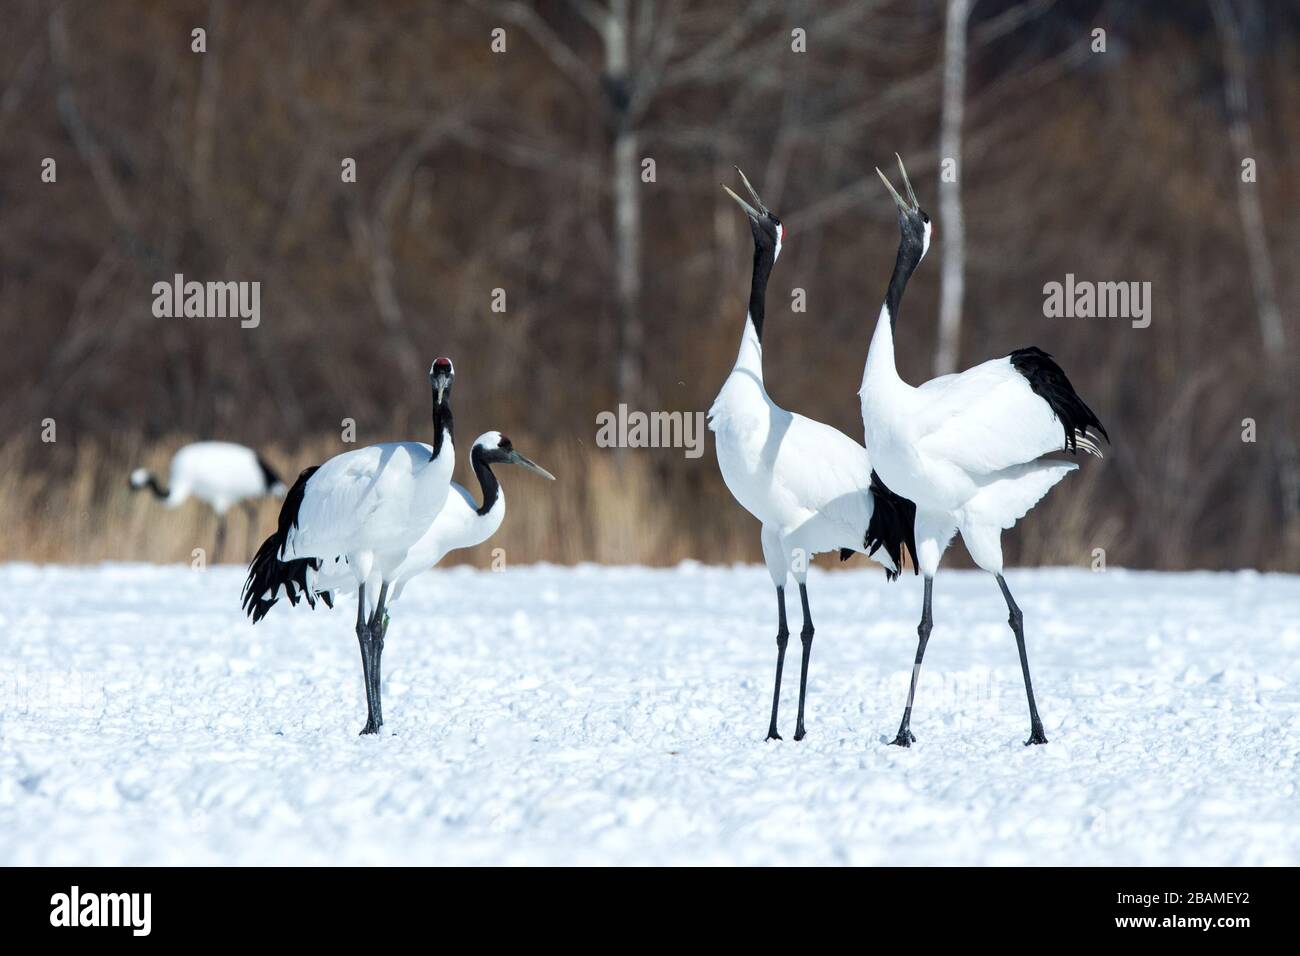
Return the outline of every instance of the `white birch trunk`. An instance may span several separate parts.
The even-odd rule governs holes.
[[[942,248],[940,306],[938,337],[934,363],[934,374],[941,375],[955,371],[959,357],[964,292],[965,234],[961,195],[961,181],[965,171],[962,162],[962,128],[964,112],[967,34],[971,0],[948,0],[946,22],[940,142],[939,210],[942,233]],[[945,160],[953,160],[956,174],[952,182],[945,181],[943,170]]]

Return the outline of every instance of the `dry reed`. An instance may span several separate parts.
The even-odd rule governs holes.
[[[671,565],[688,558],[710,563],[761,561],[757,523],[733,502],[722,485],[710,452],[697,461],[642,451],[613,452],[570,441],[527,448],[528,453],[558,476],[554,484],[508,466],[497,469],[507,498],[508,516],[500,533],[485,545],[450,555],[448,562],[488,566],[498,548],[508,563],[538,562]],[[171,453],[193,437],[176,435],[151,443],[129,434],[107,442],[85,441],[72,450],[11,440],[0,450],[6,465],[0,477],[0,560],[77,563],[122,560],[172,563],[194,561],[196,548],[209,560],[218,522],[209,508],[194,500],[168,511],[147,492],[133,493],[126,480],[133,467],[146,466],[165,478]],[[1110,552],[1120,529],[1092,523],[1097,483],[1084,469],[1034,514],[1008,537],[1008,557],[1031,563],[1087,565],[1097,546]],[[280,502],[266,498],[254,504],[251,523],[241,508],[230,511],[224,562],[244,562],[274,525]],[[346,449],[338,440],[323,437],[294,447],[269,445],[260,452],[290,482],[300,469]],[[462,441],[456,478],[478,494],[465,460],[467,449]],[[947,562],[960,565],[965,556],[955,547]],[[822,557],[823,567],[840,567],[833,557]]]

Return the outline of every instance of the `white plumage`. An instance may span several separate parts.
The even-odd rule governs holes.
[[[148,489],[169,509],[174,509],[191,498],[202,501],[214,510],[218,520],[212,560],[217,562],[223,556],[226,533],[226,515],[231,507],[243,503],[250,528],[256,518],[250,505],[253,499],[268,495],[283,497],[287,490],[276,473],[251,449],[236,443],[217,441],[205,441],[186,445],[175,452],[169,466],[168,487],[163,487],[154,475],[144,468],[137,468],[130,474],[130,487],[136,491]]]
[[[283,496],[285,488],[273,471],[266,466],[252,449],[236,443],[217,441],[203,441],[184,446],[176,451],[170,462],[168,486],[163,489],[149,471],[141,467],[132,472],[130,482],[132,488],[138,490],[150,488],[167,508],[175,508],[192,497],[206,503],[219,515],[223,515],[233,506],[244,500],[270,494]]]
[[[393,581],[397,570],[425,530],[429,528],[447,500],[455,457],[450,432],[446,432],[439,455],[434,456],[432,446],[421,442],[395,442],[366,447],[338,455],[325,463],[307,480],[295,524],[288,529],[280,555],[282,560],[345,558],[354,584],[370,583],[374,589],[371,600],[376,600],[381,583]]]
[[[808,556],[845,548],[865,553],[864,539],[873,514],[870,459],[864,446],[832,427],[778,407],[767,394],[762,381],[761,348],[752,322],[748,320],[737,363],[709,411],[709,427],[715,434],[718,460],[723,479],[734,498],[762,523],[765,555],[775,585],[783,586],[792,567],[792,556]],[[872,556],[893,572],[899,570],[887,553],[880,549]],[[807,562],[801,562],[794,571],[800,583],[806,580]]]
[[[783,589],[791,572],[799,585],[804,618],[803,649],[796,740],[804,738],[804,709],[809,653],[814,632],[806,591],[807,570],[813,555],[828,551],[870,552],[895,575],[900,564],[900,534],[879,533],[880,521],[873,528],[877,497],[873,490],[871,463],[863,446],[834,428],[780,408],[768,397],[763,380],[762,334],[767,278],[781,250],[785,228],[763,204],[741,172],[755,207],[726,190],[747,213],[756,246],[749,308],[735,365],[709,411],[710,427],[715,434],[717,456],[723,479],[736,500],[762,523],[761,538],[766,565],[778,595],[778,661],[768,739],[779,739],[777,720],[784,653],[788,636]],[[910,523],[895,516],[891,525],[899,533]],[[886,500],[884,507],[897,511],[908,503]]]
[[[1025,503],[1025,495],[1015,487],[1020,478],[1030,479],[1035,470],[1024,465],[1065,448],[1064,431],[1048,403],[1033,392],[1025,376],[1013,368],[1009,357],[991,360],[959,374],[944,376],[915,388],[899,379],[893,361],[893,337],[887,310],[882,310],[860,394],[866,437],[882,477],[895,491],[915,501],[919,509],[959,513],[977,496],[982,496],[980,516],[1010,527],[1038,498]],[[1071,463],[1057,478],[1078,467]],[[1037,479],[1027,483],[1038,488]]]
[[[453,482],[444,504],[423,535],[405,551],[405,557],[385,576],[393,584],[388,606],[399,600],[407,582],[436,565],[451,551],[476,546],[492,537],[504,521],[506,510],[505,494],[490,467],[497,463],[512,463],[521,465],[554,481],[554,476],[515,450],[510,440],[496,430],[480,435],[472,447],[470,458],[479,481],[483,504],[476,503],[472,493],[463,486]],[[350,593],[356,588],[355,578],[343,558],[337,557],[307,574],[307,587],[318,593],[327,592],[334,596]]]
[[[898,207],[901,237],[896,264],[869,349],[860,394],[865,436],[878,472],[891,489],[916,503],[916,557],[925,581],[925,598],[911,689],[896,744],[907,746],[914,740],[909,724],[917,677],[931,625],[932,578],[953,535],[960,532],[975,563],[995,575],[1006,600],[1019,648],[1031,715],[1031,743],[1046,742],[1033,697],[1019,611],[1004,580],[1001,532],[1012,527],[1058,482],[1078,467],[1076,463],[1042,459],[1047,454],[1080,448],[1100,456],[1100,449],[1089,428],[1104,436],[1105,431],[1049,356],[1034,347],[913,387],[900,379],[895,362],[894,331],[906,282],[929,248],[931,221],[921,209],[899,160],[909,199],[905,201],[880,173]]]

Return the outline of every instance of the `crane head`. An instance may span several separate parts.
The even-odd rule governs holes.
[[[896,156],[908,198],[904,199],[893,186],[883,172],[877,167],[877,172],[898,207],[899,224],[902,236],[901,247],[915,256],[915,261],[919,262],[928,250],[932,235],[932,226],[930,218],[920,207],[900,156]]]
[[[743,172],[737,166],[737,171],[743,183],[753,200],[753,205],[743,199],[724,184],[723,188],[744,210],[749,219],[756,247],[762,251],[772,251],[773,261],[779,256],[787,229],[781,222],[763,203]]]
[[[509,438],[496,431],[492,431],[482,435],[476,440],[471,454],[474,461],[481,461],[486,464],[517,464],[550,480],[555,480],[555,476],[516,450]]]
[[[440,357],[434,360],[429,372],[430,382],[434,390],[436,404],[441,405],[451,390],[455,375],[453,365],[450,359],[445,357]]]

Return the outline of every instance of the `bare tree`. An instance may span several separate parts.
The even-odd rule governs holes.
[[[631,27],[627,0],[612,0],[604,13],[590,9],[588,15],[599,30],[605,53],[604,88],[608,99],[616,272],[616,288],[619,318],[619,353],[616,384],[618,394],[636,402],[642,393],[644,329],[640,312],[641,278],[641,205],[638,178],[638,135],[635,116],[632,112],[631,66],[628,46]]]
[[[644,400],[644,320],[642,312],[642,190],[641,175],[643,123],[660,91],[715,86],[751,75],[771,52],[754,41],[779,5],[772,0],[755,0],[738,17],[723,12],[715,24],[714,17],[691,10],[680,0],[606,0],[569,0],[569,8],[591,34],[562,35],[531,6],[516,0],[478,0],[477,5],[519,26],[553,64],[602,116],[608,143],[607,187],[611,202],[614,287],[618,332],[618,353],[615,365],[615,388],[621,399],[635,405]],[[824,31],[842,30],[864,17],[869,4],[849,2],[821,19]],[[583,51],[584,36],[599,40],[600,65],[588,64]],[[679,29],[684,21],[695,26],[690,44],[679,43]]]
[[[1247,59],[1244,52],[1240,19],[1230,0],[1209,0],[1222,48],[1229,130],[1235,160],[1238,206],[1253,288],[1256,314],[1269,378],[1269,391],[1279,415],[1275,444],[1289,549],[1300,547],[1300,454],[1290,430],[1287,409],[1292,400],[1288,382],[1290,372],[1285,331],[1277,298],[1274,267],[1266,233],[1258,186],[1254,181],[1248,182],[1238,165],[1257,156],[1249,116]]]
[[[1267,240],[1261,204],[1255,185],[1239,175],[1237,179],[1238,204],[1250,267],[1261,339],[1271,361],[1280,360],[1286,345],[1286,337],[1276,296],[1273,263]],[[1229,133],[1238,164],[1256,156],[1249,115],[1247,63],[1243,50],[1240,21],[1229,0],[1211,0],[1211,7],[1222,46],[1225,74],[1225,94],[1229,118]]]
[[[316,0],[293,9],[205,0],[182,7],[18,0],[0,32],[0,231],[0,447],[6,451],[0,525],[18,528],[6,553],[86,558],[83,520],[50,524],[48,507],[104,514],[103,555],[156,554],[144,512],[114,511],[123,469],[144,449],[161,456],[184,437],[229,437],[267,445],[286,471],[337,451],[340,419],[355,419],[368,441],[419,429],[419,356],[446,349],[464,363],[463,427],[508,426],[574,479],[512,518],[540,557],[650,560],[758,558],[750,528],[717,503],[717,471],[675,454],[593,450],[590,417],[612,401],[700,409],[731,362],[748,265],[746,224],[717,188],[739,163],[792,229],[768,308],[803,288],[811,314],[772,324],[771,349],[781,353],[780,400],[851,431],[863,349],[896,239],[873,167],[901,151],[916,179],[955,159],[959,181],[930,188],[940,248],[909,296],[918,315],[934,309],[946,326],[940,370],[992,350],[1034,341],[1057,350],[1116,438],[1113,455],[1026,531],[1022,554],[1069,563],[1100,545],[1129,565],[1295,568],[1300,555],[1300,403],[1286,385],[1299,340],[1286,265],[1300,228],[1285,212],[1287,144],[1300,141],[1295,10],[1254,0],[1204,0],[1214,18],[1151,5],[1108,19],[1123,56],[1093,55],[1074,6],[1049,0],[904,4],[891,0],[477,0],[461,5],[404,4],[378,19],[344,0]],[[1038,279],[1085,265],[1094,276],[1150,278],[1159,319],[1143,334],[1120,334],[1120,323],[1042,323]],[[262,326],[152,315],[152,283],[174,276],[261,281]],[[900,355],[911,377],[930,375],[939,329],[920,324]],[[1176,78],[1195,54],[1227,77],[1209,90]],[[1259,182],[1225,183],[1244,157],[1259,161]],[[497,26],[509,30],[509,56],[487,55]],[[498,315],[483,292],[508,287],[511,309]],[[1213,200],[1215,184],[1235,190],[1227,220]],[[33,424],[57,418],[60,442],[44,443]],[[207,53],[193,54],[189,30],[208,29]],[[641,162],[655,157],[659,182],[642,182]],[[344,156],[358,162],[356,180],[339,175]],[[139,538],[119,547],[126,514]]]
[[[962,126],[964,113],[967,35],[972,0],[948,0],[946,13],[940,141],[939,210],[944,227],[938,340],[934,362],[934,374],[941,375],[955,371],[959,355],[965,264],[965,229],[961,197],[962,159]],[[944,165],[951,161],[953,175],[945,176]]]
[[[607,6],[588,0],[569,0],[572,11],[599,39],[603,64],[596,68],[583,58],[580,38],[562,37],[530,5],[512,2],[478,4],[522,28],[544,54],[583,95],[592,106],[602,111],[609,141],[608,186],[612,202],[612,226],[615,298],[617,303],[618,347],[615,386],[622,399],[637,403],[643,388],[643,326],[640,312],[641,278],[641,199],[639,185],[638,124],[652,95],[657,73],[650,64],[633,63],[633,30],[653,28],[655,3],[644,3],[642,22],[633,24],[629,0],[610,0]]]

